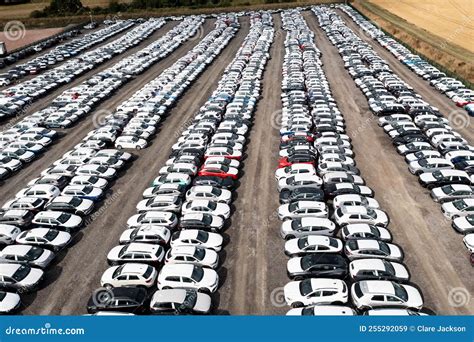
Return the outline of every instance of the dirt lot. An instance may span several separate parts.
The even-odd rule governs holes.
[[[84,230],[83,235],[78,237],[74,245],[66,251],[57,265],[48,272],[47,286],[29,298],[30,304],[23,313],[27,314],[85,314],[85,304],[92,291],[99,286],[100,277],[106,268],[106,252],[117,244],[120,234],[123,230],[125,221],[136,212],[135,206],[141,198],[143,190],[148,186],[158,170],[165,162],[177,137],[176,133],[193,117],[196,111],[207,99],[215,87],[225,68],[234,56],[248,31],[248,19],[244,18],[239,32],[222,53],[218,60],[210,66],[184,95],[176,107],[171,110],[168,118],[164,121],[158,134],[150,147],[136,154],[138,158],[112,188],[109,199],[98,212],[103,212]],[[171,65],[191,48],[198,43],[198,40],[191,40],[184,44],[170,57],[157,64],[143,77],[132,82],[115,96],[98,107],[97,110],[113,108],[146,83],[155,77],[163,70]],[[62,149],[49,156],[45,166],[59,157],[62,152],[73,146],[94,126],[90,119],[81,124],[74,132],[61,141]],[[204,33],[208,33],[213,26],[211,21],[206,21]]]
[[[368,185],[375,191],[375,197],[388,213],[391,221],[390,225],[395,241],[404,249],[405,261],[411,273],[412,279],[423,291],[426,306],[434,310],[439,314],[473,314],[474,310],[469,304],[459,307],[452,305],[454,292],[466,289],[470,294],[474,293],[473,270],[468,261],[468,255],[462,244],[462,235],[456,234],[442,214],[439,205],[432,201],[427,190],[419,185],[416,177],[410,174],[402,157],[398,155],[389,138],[377,124],[376,118],[371,114],[365,97],[344,68],[343,63],[337,51],[319,28],[314,15],[307,13],[306,17],[311,29],[316,33],[316,42],[323,54],[324,67],[335,98],[346,120],[349,134],[352,138],[357,164]],[[433,91],[414,74],[409,71],[401,75],[400,70],[402,65],[389,54],[382,54],[375,42],[373,46],[382,57],[389,62],[391,67],[431,103],[446,113],[446,105],[449,101],[443,95]],[[461,132],[472,142],[473,134],[467,129]],[[357,32],[353,23],[350,27]]]
[[[305,17],[310,27],[316,34],[316,43],[323,53],[324,67],[335,98],[345,117],[349,133],[353,140],[357,164],[368,184],[376,192],[376,198],[390,215],[394,239],[404,250],[413,281],[422,288],[427,306],[441,314],[473,314],[472,305],[457,307],[453,303],[453,295],[465,288],[469,294],[474,294],[473,274],[460,235],[456,234],[442,215],[439,207],[408,171],[405,162],[397,153],[369,110],[365,98],[348,74],[337,51],[319,28],[314,15],[306,11]],[[228,242],[223,253],[223,266],[219,271],[222,283],[216,297],[217,313],[237,315],[251,314],[282,315],[288,310],[283,298],[282,288],[288,281],[286,274],[286,257],[283,252],[284,242],[279,235],[280,222],[277,218],[278,196],[274,174],[278,157],[279,133],[278,112],[281,108],[280,89],[285,33],[281,28],[280,16],[275,16],[275,40],[272,46],[262,85],[263,95],[257,107],[254,124],[250,133],[230,223],[224,234]],[[91,223],[76,238],[72,247],[62,252],[54,266],[49,270],[43,288],[35,294],[26,296],[26,307],[22,314],[84,314],[87,299],[98,286],[101,275],[107,267],[106,254],[116,243],[127,219],[136,212],[135,206],[142,197],[142,193],[165,162],[178,135],[215,88],[225,68],[235,55],[249,29],[248,17],[242,17],[240,31],[222,53],[185,93],[163,122],[149,148],[134,153],[137,158],[115,183]],[[99,111],[113,109],[197,44],[199,40],[191,40],[176,50],[172,55],[158,63],[145,73],[130,82],[102,104],[87,118],[72,128],[38,160],[32,163],[0,187],[2,203],[22,188],[25,184],[76,144],[93,128],[92,116]],[[371,42],[378,53],[387,60],[395,71],[428,101],[447,115],[458,109],[453,104],[410,71],[375,43]],[[175,23],[169,23],[147,40],[125,55],[132,53],[165,33]],[[474,142],[474,134],[469,123],[458,129],[470,142]],[[34,111],[46,105],[56,94],[40,100],[29,110]],[[212,29],[213,21],[205,20],[204,34]],[[448,117],[456,123],[462,112],[455,112]],[[107,62],[104,68],[117,60]],[[349,18],[348,24],[355,28]]]
[[[17,26],[19,31],[15,31],[16,29],[5,30],[0,33],[0,42],[5,42],[7,52],[30,44],[61,32],[63,28],[34,29],[30,30],[24,30],[24,27],[20,26]],[[14,26],[8,26],[11,28]]]
[[[371,2],[406,20],[410,23],[414,24],[432,33],[441,37],[474,53],[474,27],[470,15],[474,8],[474,3],[470,0],[453,0],[449,1],[441,0],[427,0],[423,1],[413,0],[394,1],[390,0],[368,0]]]

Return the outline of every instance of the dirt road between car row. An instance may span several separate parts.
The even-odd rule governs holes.
[[[61,259],[48,273],[45,287],[32,296],[23,314],[81,314],[86,313],[87,300],[95,289],[100,286],[100,277],[107,267],[106,258],[108,251],[117,244],[128,218],[136,213],[136,205],[142,198],[142,192],[148,186],[168,158],[172,146],[180,135],[181,131],[214,90],[225,68],[235,55],[249,29],[249,18],[240,18],[241,28],[221,54],[204,72],[184,94],[161,125],[156,137],[152,141],[152,145],[145,149],[135,153],[138,157],[112,187],[108,198],[98,210],[99,214],[84,230],[72,247],[65,251]],[[123,89],[111,99],[105,102],[100,108],[112,108],[130,96],[133,92],[152,79],[158,76],[162,70],[171,65],[200,41],[192,40],[187,42],[167,58],[160,62],[138,79],[133,89]],[[213,21],[207,20],[204,26],[204,35],[213,28]],[[90,127],[77,130],[82,133],[78,139],[88,131]],[[90,119],[83,125],[92,126]],[[72,147],[75,142],[66,143]]]
[[[450,226],[450,220],[445,219],[441,212],[439,205],[432,201],[427,190],[420,186],[416,177],[411,175],[403,158],[398,155],[389,138],[377,124],[377,119],[370,111],[365,97],[344,68],[343,62],[336,48],[330,43],[325,34],[318,26],[316,17],[311,12],[306,12],[305,17],[310,27],[316,34],[316,43],[323,55],[324,68],[334,96],[346,120],[347,130],[352,139],[357,165],[367,183],[375,192],[375,197],[390,217],[390,228],[395,242],[403,248],[405,256],[405,262],[411,273],[412,282],[419,286],[424,294],[425,306],[434,310],[439,314],[470,314],[474,312],[469,303],[458,307],[456,296],[467,293],[474,293],[473,270],[469,263],[468,254],[462,244],[462,236],[456,233]],[[437,102],[449,101],[442,95],[414,88],[432,104],[437,105],[431,98],[438,96]],[[406,80],[410,85],[420,87],[417,76],[404,73]],[[398,72],[398,68],[391,63],[391,67]],[[379,54],[390,62],[386,55]]]

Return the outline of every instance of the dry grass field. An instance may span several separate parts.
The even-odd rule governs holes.
[[[26,30],[22,35],[22,39],[9,39],[8,35],[7,35],[2,30],[0,33],[0,41],[6,42],[5,43],[8,51],[10,51],[32,43],[36,41],[41,40],[45,38],[61,32],[64,28],[49,28],[45,29],[38,29]]]
[[[401,0],[397,1],[389,0],[368,0],[371,2],[406,20],[407,21],[443,38],[449,42],[456,44],[474,53],[474,26],[471,15],[474,9],[474,0],[427,0],[423,1],[415,0]]]
[[[409,0],[394,1],[384,0],[356,0],[351,4],[358,10],[373,21],[379,26],[399,40],[412,47],[419,53],[438,63],[447,69],[474,84],[474,32],[472,22],[466,19],[462,13],[466,8],[466,13],[472,12],[473,0],[429,0],[425,1]]]

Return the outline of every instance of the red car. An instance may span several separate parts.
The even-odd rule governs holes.
[[[278,168],[286,167],[295,164],[299,163],[304,164],[310,164],[314,166],[316,166],[315,160],[313,157],[304,155],[296,155],[298,156],[282,157],[279,159]]]
[[[302,132],[295,132],[295,133],[287,135],[281,137],[281,142],[288,142],[298,138],[300,139],[302,138],[306,139],[306,141],[310,142],[314,142],[314,135],[310,133]]]
[[[235,180],[238,179],[238,169],[224,165],[206,165],[208,166],[204,166],[198,171],[198,176],[211,176],[223,178],[227,178],[229,177]]]

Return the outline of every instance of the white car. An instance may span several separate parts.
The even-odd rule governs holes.
[[[383,280],[368,280],[354,283],[351,288],[351,296],[354,306],[361,310],[382,307],[399,307],[420,310],[423,306],[423,299],[419,290],[412,286],[400,284],[395,282]]]
[[[21,229],[15,226],[16,225],[4,224],[0,224],[0,244],[9,245],[14,243],[17,236],[21,233]]]
[[[34,228],[29,230],[25,231],[18,235],[16,239],[16,243],[20,244],[35,245],[46,248],[51,249],[54,251],[58,251],[65,247],[71,242],[72,238],[71,234],[54,229],[46,228]]]
[[[101,286],[108,288],[113,287],[136,286],[140,286],[149,288],[155,285],[156,280],[158,273],[156,269],[149,265],[137,263],[126,263],[123,265],[110,267],[104,272],[101,278]]]
[[[426,159],[422,159],[410,162],[408,168],[411,173],[415,175],[418,175],[425,172],[433,172],[439,170],[449,169],[453,169],[454,165],[446,159],[442,158],[428,158]]]
[[[316,171],[313,165],[309,164],[293,164],[293,165],[277,169],[275,173],[275,177],[278,182],[281,178],[287,178],[294,175],[301,174],[316,175]]]
[[[132,262],[144,263],[154,265],[158,264],[162,262],[165,254],[165,251],[163,247],[157,244],[143,243],[134,242],[124,245],[116,246],[110,250],[107,256],[108,263],[113,266],[125,263],[134,263]]]
[[[364,312],[364,315],[373,316],[428,316],[428,314],[411,310],[402,308],[381,308],[379,309],[371,309]]]
[[[345,206],[362,206],[374,209],[379,209],[380,207],[378,201],[372,198],[355,194],[346,194],[342,195],[339,195],[333,198],[333,205],[334,211],[340,207]]]
[[[26,245],[11,245],[5,247],[0,253],[0,263],[21,263],[28,264],[31,266],[42,268],[45,268],[51,263],[55,256],[55,254],[49,250],[34,246]]]
[[[80,216],[60,211],[46,210],[37,213],[33,219],[32,223],[38,226],[53,228],[70,232],[74,231],[79,230],[83,223],[83,221]]]
[[[203,231],[203,230],[190,229],[188,230],[184,230],[173,233],[170,243],[171,247],[180,246],[195,246],[213,249],[218,252],[222,249],[223,242],[223,238],[220,234]]]
[[[422,159],[433,158],[442,158],[442,156],[438,151],[434,150],[423,150],[416,152],[407,154],[405,157],[405,161],[408,163]]]
[[[127,221],[127,225],[130,227],[137,227],[149,225],[158,225],[163,226],[169,228],[173,228],[177,225],[178,221],[176,214],[170,212],[151,211],[143,213],[134,215],[130,217]]]
[[[373,239],[388,242],[392,241],[392,237],[388,229],[368,224],[350,224],[344,226],[341,230],[341,236],[343,240],[356,239]]]
[[[301,308],[294,308],[289,310],[286,315],[289,316],[354,316],[358,314],[351,308],[347,306],[331,305],[313,305]]]
[[[108,181],[106,179],[96,176],[75,176],[70,180],[69,184],[72,185],[83,185],[90,186],[98,188],[102,190],[106,189],[108,185]]]
[[[467,198],[465,199],[460,199],[449,202],[442,204],[441,209],[445,217],[449,219],[454,219],[458,217],[474,214],[474,198]]]
[[[303,217],[284,221],[281,225],[280,235],[286,240],[295,238],[296,237],[300,237],[314,235],[331,236],[335,233],[336,226],[334,222],[327,218],[313,217]]]
[[[204,166],[219,165],[224,165],[238,169],[239,169],[240,165],[239,161],[235,159],[231,159],[223,157],[210,157],[205,160],[204,165]]]
[[[39,284],[43,278],[44,271],[38,268],[32,267],[26,264],[16,263],[0,263],[0,287],[12,289],[18,292],[22,293],[26,292],[30,292],[38,288]]]
[[[110,180],[116,178],[117,174],[117,170],[111,167],[109,167],[102,165],[89,164],[85,164],[77,168],[75,172],[77,176],[95,176],[103,178]]]
[[[157,195],[157,196],[150,198],[142,200],[138,203],[136,207],[138,212],[141,213],[149,211],[161,211],[172,212],[177,213],[181,211],[182,201],[181,197],[177,196],[169,195]]]
[[[156,225],[146,225],[139,227],[135,228],[127,229],[122,233],[119,240],[121,244],[127,244],[133,242],[139,242],[155,244],[159,244],[166,245],[170,241],[171,235],[170,229],[162,226]]]
[[[444,202],[462,199],[474,198],[474,186],[462,184],[451,184],[438,187],[432,189],[430,195],[435,202],[444,203]]]
[[[351,278],[356,281],[361,280],[390,280],[402,282],[409,281],[410,275],[407,269],[403,264],[386,260],[369,258],[370,259],[359,259],[351,261],[349,265],[349,273]]]
[[[297,189],[301,187],[309,187],[320,188],[323,183],[322,179],[316,174],[295,174],[297,175],[292,175],[288,177],[283,177],[278,180],[278,191],[292,190]]]
[[[182,313],[187,314],[189,313],[194,314],[208,314],[211,309],[211,297],[207,294],[188,289],[167,289],[165,290],[159,290],[154,293],[150,303],[150,309],[152,313],[163,314],[178,314]]]
[[[340,172],[329,172],[323,175],[323,183],[325,184],[340,183],[352,183],[358,185],[362,185],[366,184],[362,177],[355,175],[350,174],[346,172],[338,171]]]
[[[284,286],[284,296],[287,304],[295,308],[310,305],[315,305],[334,304],[339,305],[347,303],[348,299],[348,288],[344,281],[337,279],[317,278],[313,278],[300,281],[291,281]]]
[[[203,186],[194,186],[189,189],[186,193],[186,200],[194,200],[203,199],[212,201],[220,203],[230,204],[232,200],[232,192],[226,189],[222,189],[217,187],[209,186],[201,185]]]
[[[184,245],[180,246],[178,245],[168,250],[166,254],[165,261],[166,264],[183,264],[181,263],[198,265],[204,267],[209,267],[215,269],[219,262],[219,257],[216,251],[212,249],[195,246],[186,246]]]
[[[342,227],[348,224],[364,223],[371,224],[378,226],[386,227],[389,223],[388,217],[384,211],[377,209],[368,208],[363,206],[343,206],[334,211],[334,218],[337,224]]]
[[[466,247],[470,253],[474,253],[474,234],[470,233],[472,234],[468,234],[463,238],[463,242]]]
[[[19,308],[21,304],[21,300],[19,295],[16,293],[8,292],[4,291],[0,291],[0,313],[4,314],[8,314],[14,311],[18,308]]]
[[[280,220],[287,220],[296,218],[307,217],[315,217],[328,218],[328,212],[326,204],[324,202],[312,201],[299,201],[281,205],[278,209],[278,215]]]
[[[21,190],[16,194],[15,198],[28,197],[39,198],[48,201],[60,195],[60,189],[55,186],[46,184],[36,184],[29,187],[25,188]]]
[[[453,218],[452,226],[455,230],[463,234],[472,233],[474,233],[474,214],[469,214],[471,215],[461,216],[454,219]]]
[[[212,293],[218,289],[219,279],[217,272],[215,270],[191,264],[165,264],[159,273],[157,286],[159,290],[173,288],[188,288],[195,289],[201,292]]]
[[[206,213],[221,217],[224,219],[228,219],[230,215],[230,209],[229,205],[212,201],[206,200],[191,200],[184,203],[181,210],[183,215],[194,213]]]
[[[402,261],[404,256],[402,251],[396,244],[388,243],[383,241],[368,239],[352,239],[347,241],[344,247],[344,251],[347,257],[351,260],[363,258],[377,258],[396,261]]]
[[[338,253],[343,249],[343,244],[341,240],[332,237],[313,235],[301,237],[288,240],[285,244],[285,254],[289,256],[297,256],[309,254],[314,253]]]

